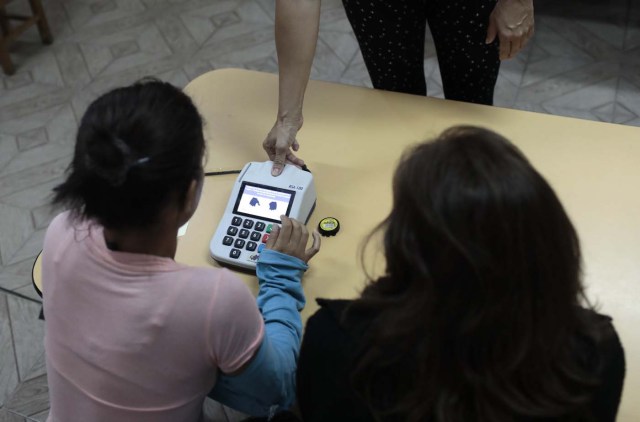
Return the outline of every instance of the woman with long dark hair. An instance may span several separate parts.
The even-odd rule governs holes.
[[[565,421],[615,421],[625,372],[623,351],[610,318],[596,313],[586,299],[581,282],[581,255],[577,233],[552,188],[514,145],[493,131],[472,127],[457,127],[447,130],[432,142],[422,143],[405,153],[396,171],[393,186],[393,210],[377,229],[384,232],[385,275],[370,283],[355,301],[321,300],[321,309],[308,320],[298,368],[298,401],[305,421]]]

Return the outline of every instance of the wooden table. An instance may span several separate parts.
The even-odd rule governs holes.
[[[298,137],[301,147],[299,153],[314,174],[318,195],[317,207],[308,224],[313,228],[322,217],[332,216],[340,219],[341,231],[337,236],[323,239],[322,249],[314,259],[303,281],[308,303],[302,315],[305,319],[317,309],[315,297],[354,298],[365,284],[365,277],[359,262],[359,248],[365,236],[391,209],[391,176],[402,151],[409,145],[434,136],[451,125],[462,124],[480,125],[495,130],[514,142],[553,186],[577,228],[583,247],[585,282],[589,298],[599,304],[601,312],[612,316],[626,352],[627,372],[624,394],[618,421],[625,422],[640,421],[640,322],[640,128],[630,127],[372,90],[312,81],[307,90],[305,105],[305,124]],[[230,69],[210,72],[192,81],[185,90],[194,99],[206,121],[205,132],[208,143],[207,171],[240,169],[247,162],[267,159],[260,144],[275,120],[277,101],[277,76],[269,74]],[[187,232],[179,241],[176,260],[197,266],[217,265],[209,256],[208,244],[227,201],[235,175],[206,177],[200,206],[190,222]],[[371,250],[368,255],[376,273],[383,267],[380,255]],[[239,273],[253,291],[258,291],[255,276]]]

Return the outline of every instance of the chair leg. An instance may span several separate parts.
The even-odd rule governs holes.
[[[0,30],[2,34],[3,37],[7,37],[9,35],[10,29],[9,20],[6,15],[5,7],[3,6],[1,7],[0,8]]]
[[[29,0],[33,15],[37,17],[37,25],[43,44],[50,44],[54,41],[51,33],[49,27],[46,16],[44,10],[42,6],[41,0]]]
[[[15,68],[11,60],[8,49],[8,44],[4,40],[0,40],[0,64],[5,74],[9,75],[13,75],[15,72]]]

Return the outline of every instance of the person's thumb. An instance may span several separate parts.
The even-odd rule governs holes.
[[[492,43],[495,39],[497,35],[497,26],[493,18],[490,18],[487,32],[487,36],[485,41],[486,45]]]

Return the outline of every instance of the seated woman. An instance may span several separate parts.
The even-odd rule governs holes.
[[[431,142],[421,144],[405,153],[394,175],[392,211],[378,229],[384,232],[385,275],[369,283],[358,300],[321,300],[321,308],[307,323],[298,368],[298,401],[305,422],[322,421],[615,421],[625,370],[623,349],[609,318],[596,313],[585,298],[581,278],[581,255],[577,234],[554,191],[514,145],[491,131],[473,127],[453,127]]]
[[[167,83],[149,80],[106,93],[89,106],[78,130],[75,152],[66,180],[55,189],[55,202],[71,208],[56,217],[47,231],[43,253],[43,289],[46,320],[45,349],[51,407],[49,422],[200,421],[204,399],[209,393],[218,400],[248,414],[265,416],[290,405],[294,398],[295,368],[302,331],[299,312],[305,302],[300,280],[310,258],[319,250],[319,236],[315,233],[312,248],[305,250],[309,234],[303,224],[283,216],[281,228],[275,228],[256,266],[260,289],[257,302],[245,284],[229,271],[215,268],[194,268],[174,262],[178,229],[195,213],[203,183],[203,156],[205,149],[201,118],[189,97]]]

